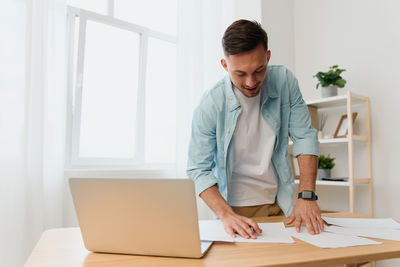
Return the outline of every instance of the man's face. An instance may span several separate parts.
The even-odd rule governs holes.
[[[247,97],[252,97],[257,96],[260,90],[262,84],[265,78],[267,71],[267,65],[269,61],[271,54],[269,49],[266,53],[262,44],[260,44],[252,50],[238,54],[234,55],[230,55],[225,59],[221,59],[221,63],[224,68],[230,75],[231,80],[236,87]]]

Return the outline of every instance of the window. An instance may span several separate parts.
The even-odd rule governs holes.
[[[68,165],[73,167],[84,166],[126,166],[130,167],[175,163],[176,154],[176,48],[177,0],[122,0],[94,1],[84,1],[68,0],[69,54],[69,117]]]

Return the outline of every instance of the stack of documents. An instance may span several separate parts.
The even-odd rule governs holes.
[[[392,219],[371,219],[349,218],[338,218],[322,217],[323,220],[327,222],[331,226],[325,226],[324,231],[317,235],[310,235],[304,226],[298,234],[294,228],[289,228],[288,230],[291,235],[303,241],[322,248],[333,248],[354,246],[378,244],[382,244],[379,242],[365,238],[363,237],[368,237],[393,240],[400,241],[400,224]]]
[[[385,219],[366,219],[344,218],[339,218],[321,217],[329,224],[333,224],[330,226],[326,226],[325,231],[333,233],[345,235],[350,236],[359,236],[375,238],[383,239],[388,240],[400,241],[400,224],[392,219],[389,218]]]

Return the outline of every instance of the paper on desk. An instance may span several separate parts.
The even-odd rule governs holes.
[[[246,239],[242,237],[238,236],[234,239],[236,243],[237,242],[241,242],[264,243],[294,243],[294,241],[290,236],[282,222],[278,223],[258,223],[258,225],[262,230],[262,234],[258,235],[257,233],[257,239]]]
[[[377,228],[396,229],[400,229],[400,224],[392,219],[390,218],[355,218],[334,218],[322,216],[322,219],[328,223],[329,224],[331,224],[344,227],[361,228]]]
[[[347,235],[352,235],[383,239],[389,240],[400,241],[400,230],[398,229],[393,229],[371,228],[350,228],[337,226],[331,225],[333,226],[325,226],[325,231],[327,231],[333,233]]]
[[[219,220],[199,220],[200,238],[201,240],[214,241],[237,242],[263,243],[294,243],[294,240],[290,236],[286,230],[283,223],[257,223],[262,230],[262,234],[257,235],[257,239],[246,239],[237,235],[236,239],[231,237],[225,232],[222,222]]]
[[[303,241],[315,246],[323,248],[334,248],[356,246],[377,244],[381,244],[381,242],[378,242],[364,238],[355,236],[337,234],[324,231],[320,232],[320,234],[314,235],[309,234],[306,228],[302,226],[300,233],[296,231],[295,227],[287,228],[290,235]]]
[[[199,222],[200,240],[205,241],[219,241],[230,242],[234,242],[234,239],[225,232],[224,227],[221,220],[199,220]]]

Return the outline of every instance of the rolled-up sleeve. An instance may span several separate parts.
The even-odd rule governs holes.
[[[314,155],[319,156],[319,144],[317,136],[317,131],[312,127],[309,113],[308,108],[300,92],[297,80],[294,76],[289,78],[290,92],[290,107],[289,130],[289,135],[293,143],[293,155],[296,157],[303,154]]]
[[[216,148],[216,118],[212,114],[212,112],[209,108],[208,110],[203,106],[196,109],[193,116],[191,138],[189,146],[188,162],[187,167],[187,175],[194,181],[196,193],[198,195],[208,188],[218,183],[217,179],[213,173],[213,169],[215,166],[214,155]]]

